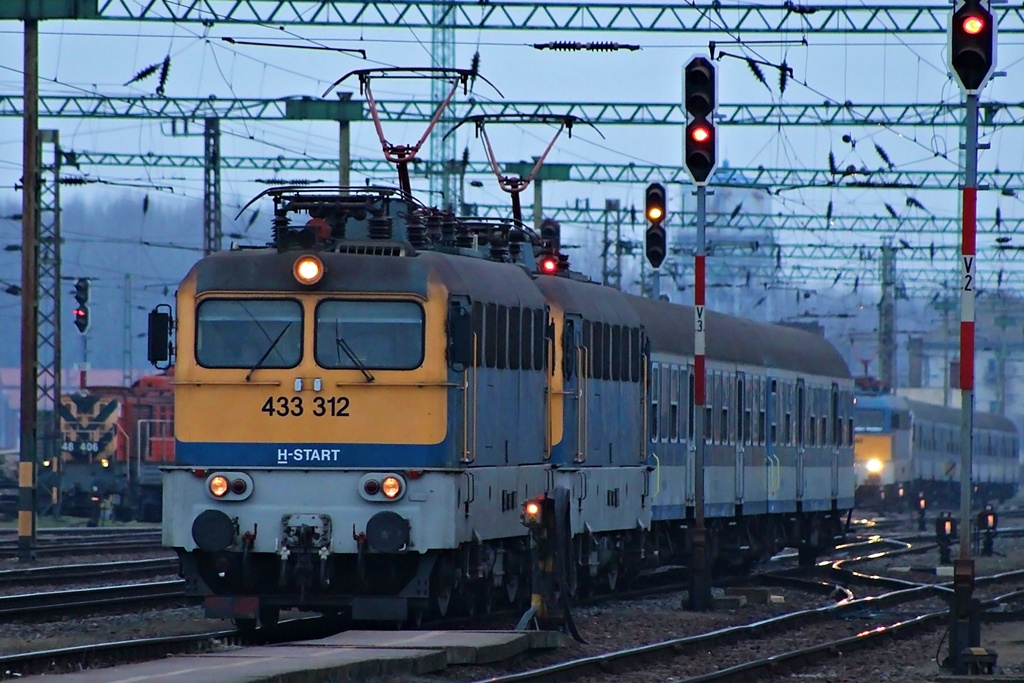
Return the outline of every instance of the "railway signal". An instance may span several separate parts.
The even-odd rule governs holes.
[[[685,108],[691,118],[685,129],[684,142],[684,161],[690,175],[698,185],[706,185],[708,179],[717,166],[717,136],[712,118],[716,102],[716,70],[711,61],[703,57],[695,57],[686,66],[684,72],[684,86]]]
[[[85,334],[89,327],[90,322],[89,317],[90,281],[86,278],[80,278],[75,282],[74,294],[77,306],[73,309],[74,321],[75,325],[81,334]]]
[[[645,237],[645,244],[646,254],[651,266],[658,269],[663,262],[666,255],[667,245],[667,238],[663,223],[667,214],[666,195],[664,186],[659,183],[653,183],[648,186],[645,195],[645,214],[649,224]]]
[[[949,64],[960,86],[968,93],[978,93],[992,75],[996,62],[996,37],[997,25],[987,0],[962,0],[952,13],[949,29],[948,57]]]

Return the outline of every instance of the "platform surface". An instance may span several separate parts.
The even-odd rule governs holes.
[[[515,656],[533,648],[557,647],[563,643],[561,634],[540,632],[462,631],[347,631],[322,639],[259,647],[235,647],[203,654],[182,656],[60,675],[56,674],[24,677],[17,680],[36,683],[59,680],[69,683],[190,683],[196,681],[216,681],[220,683],[317,683],[327,679],[357,681],[404,674],[419,675],[441,671],[450,665],[490,663]]]

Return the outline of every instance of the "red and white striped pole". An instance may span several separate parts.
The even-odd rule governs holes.
[[[961,296],[960,352],[961,423],[960,522],[959,558],[967,561],[970,557],[970,538],[971,516],[973,416],[974,408],[975,322],[975,292],[977,283],[976,241],[978,122],[977,116],[979,96],[975,94],[966,94],[965,181],[962,198]]]
[[[706,183],[699,183],[696,190],[696,226],[694,310],[694,409],[695,413],[694,454],[694,498],[695,526],[692,538],[693,550],[690,587],[690,608],[698,611],[711,609],[710,569],[706,551],[707,545],[707,534],[705,524],[705,478],[704,474],[706,447],[705,430],[706,374],[705,363],[707,318],[705,308],[706,281],[705,277],[706,225]]]

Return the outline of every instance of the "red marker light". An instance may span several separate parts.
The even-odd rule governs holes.
[[[710,132],[709,129],[703,126],[697,126],[691,130],[691,137],[695,142],[702,143],[708,140],[710,136]]]
[[[967,16],[962,23],[962,27],[965,33],[972,35],[978,35],[985,27],[985,22],[983,18],[978,16]]]
[[[557,269],[557,261],[552,258],[544,258],[541,263],[541,268],[543,272],[548,273],[554,273]]]

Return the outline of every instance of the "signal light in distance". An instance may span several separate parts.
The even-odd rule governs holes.
[[[663,222],[667,213],[665,187],[659,183],[652,183],[647,188],[645,194],[645,214],[648,220],[652,224],[659,224]]]
[[[667,216],[666,192],[664,186],[659,183],[652,183],[647,188],[645,194],[645,214],[650,224],[645,234],[645,249],[648,260],[653,268],[659,268],[665,259],[667,248],[667,239],[666,232],[662,224]]]
[[[558,260],[556,256],[546,255],[548,256],[543,256],[540,262],[540,272],[547,274],[555,274],[558,270]]]
[[[80,333],[85,334],[89,327],[89,311],[88,307],[84,305],[81,305],[73,309],[74,323]]]
[[[695,57],[684,67],[684,102],[686,110],[691,118],[685,130],[684,149],[684,163],[695,182],[699,185],[704,185],[716,167],[716,150],[717,144],[714,125],[712,119],[717,97],[716,92],[717,81],[715,67],[711,61],[703,57]]]
[[[981,90],[994,71],[996,59],[996,23],[987,3],[980,0],[966,0],[951,16],[948,48],[949,64],[962,88],[971,94]]]
[[[710,121],[704,120],[695,120],[686,127],[685,154],[685,163],[695,182],[699,184],[706,182],[716,166],[716,145],[714,125]]]

